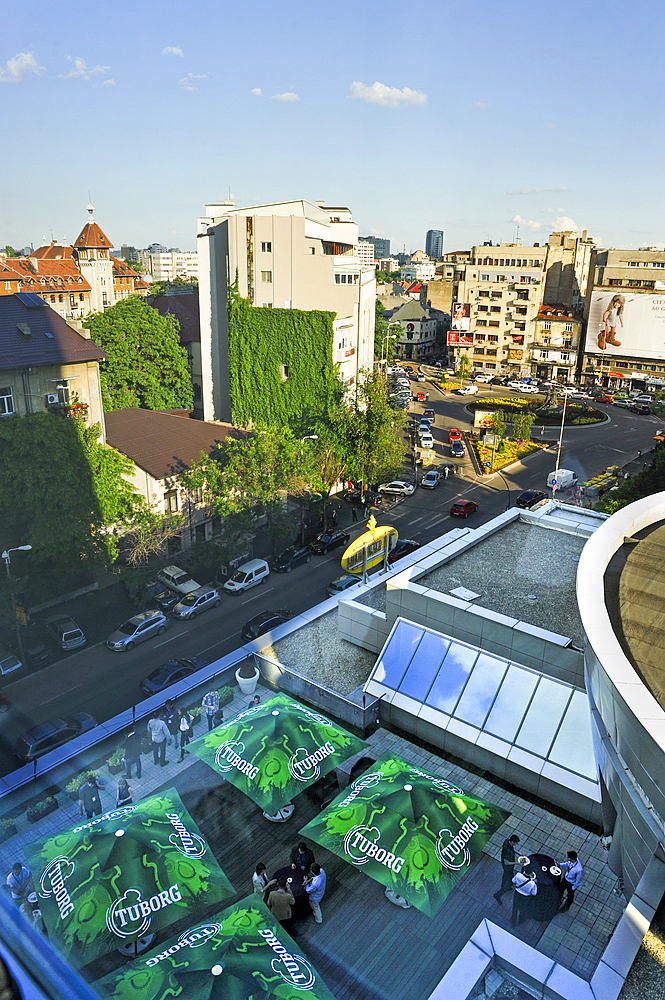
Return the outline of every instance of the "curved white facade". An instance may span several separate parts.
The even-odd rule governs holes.
[[[625,542],[646,527],[665,520],[665,492],[635,502],[610,517],[587,542],[580,558],[577,579],[577,600],[586,637],[585,664],[586,683],[592,718],[597,759],[604,785],[603,798],[605,832],[614,834],[609,862],[616,874],[623,878],[627,896],[631,895],[655,854],[665,860],[665,712],[627,658],[613,629],[605,593],[605,574],[612,558]]]

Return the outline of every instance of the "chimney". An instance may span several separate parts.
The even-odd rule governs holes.
[[[317,207],[322,208],[325,206],[325,200],[317,200],[315,203]]]

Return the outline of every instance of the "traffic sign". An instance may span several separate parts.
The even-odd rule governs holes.
[[[486,462],[485,465],[487,468],[491,468],[491,462]]]
[[[552,488],[556,488],[557,484],[557,481],[554,477],[551,482],[551,484]]]

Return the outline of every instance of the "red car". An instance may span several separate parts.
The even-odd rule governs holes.
[[[613,403],[614,401],[612,396],[608,394],[601,393],[592,398],[595,400],[593,401],[602,403],[607,404]]]
[[[460,432],[457,428],[452,428],[448,430],[448,439],[449,443],[453,441],[461,441],[462,437]]]
[[[422,392],[416,392],[413,397],[416,401],[425,402],[428,398],[428,393]]]
[[[453,516],[463,517],[465,518],[477,511],[478,507],[478,503],[470,500],[458,500],[453,503],[450,509],[450,514]]]

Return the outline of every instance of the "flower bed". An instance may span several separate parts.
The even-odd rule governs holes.
[[[494,460],[492,464],[492,455],[493,449],[489,447],[485,448],[486,454],[481,454],[484,447],[482,441],[473,439],[472,443],[481,466],[485,469],[485,463],[489,461],[491,465],[485,474],[498,471],[527,454],[539,449],[540,445],[533,441],[524,441],[519,443],[507,440],[503,440],[494,453]]]
[[[511,414],[518,414],[522,412],[532,412],[535,416],[535,424],[542,426],[560,426],[561,422],[562,408],[560,407],[555,411],[550,410],[546,411],[538,410],[542,405],[542,398],[536,397],[531,399],[499,398],[473,400],[467,404],[467,411],[474,413],[478,410],[489,411],[501,409],[507,417]],[[606,419],[606,414],[588,405],[585,407],[579,404],[570,402],[566,407],[565,426],[599,423]]]

